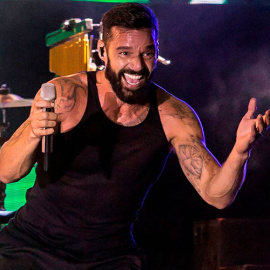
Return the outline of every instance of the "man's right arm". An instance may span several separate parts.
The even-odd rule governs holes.
[[[43,136],[54,134],[61,123],[61,132],[65,132],[71,129],[79,123],[84,113],[87,102],[87,78],[85,73],[74,74],[74,75],[56,78],[51,81],[56,87],[56,97],[55,104],[41,99],[39,90],[34,100],[29,118],[24,122],[7,142],[2,146],[0,153],[0,182],[9,183],[19,180],[28,174],[37,160],[38,156],[41,152],[41,148],[40,143]],[[55,112],[45,112],[43,108],[50,108],[54,106]]]
[[[13,135],[2,147],[0,153],[0,180],[5,183],[11,183],[19,180],[29,173],[36,161],[41,149],[39,146],[42,136],[53,134],[55,130],[57,117],[58,116],[54,113],[43,112],[43,108],[49,108],[53,106],[52,102],[45,101],[40,99],[40,93],[39,91],[35,98],[32,106],[30,115],[26,121],[21,125]]]

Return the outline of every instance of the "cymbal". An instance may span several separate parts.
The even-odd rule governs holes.
[[[0,108],[7,108],[24,107],[28,107],[32,105],[33,99],[24,99],[21,97],[17,95],[13,94],[8,94],[4,95],[0,95]]]
[[[6,102],[0,102],[0,108],[7,108],[24,107],[31,107],[32,105],[33,99],[22,99],[22,100]]]

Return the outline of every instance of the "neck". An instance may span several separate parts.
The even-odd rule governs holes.
[[[143,105],[139,104],[129,104],[124,102],[117,97],[112,88],[110,82],[106,79],[104,71],[100,71],[102,72],[97,72],[97,84],[100,103],[103,110],[109,119],[116,123],[126,126],[133,126],[138,124],[142,122],[146,117],[149,110],[150,104],[149,102]]]

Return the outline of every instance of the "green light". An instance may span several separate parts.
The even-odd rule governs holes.
[[[140,3],[144,4],[149,3],[149,0],[73,0],[71,1],[78,2],[97,2],[112,3],[119,3],[134,2]]]
[[[28,175],[19,181],[14,183],[7,184],[5,194],[6,192],[6,197],[4,201],[4,205],[6,210],[9,211],[15,211],[25,204],[26,200],[25,196],[28,189],[33,186],[36,177],[35,170],[35,166]]]

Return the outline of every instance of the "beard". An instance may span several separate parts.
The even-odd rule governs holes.
[[[105,71],[105,75],[106,77],[109,81],[116,96],[122,101],[129,104],[142,104],[142,105],[149,101],[151,81],[153,77],[155,68],[151,74],[150,73],[148,69],[149,68],[144,67],[141,71],[137,72],[133,70],[124,68],[119,71],[117,75],[112,69],[110,64],[110,60],[108,58],[108,62]],[[131,90],[123,86],[122,81],[121,83],[122,76],[125,80],[124,76],[124,73],[126,73],[134,75],[142,75],[144,80],[144,83],[139,88],[135,90]]]

